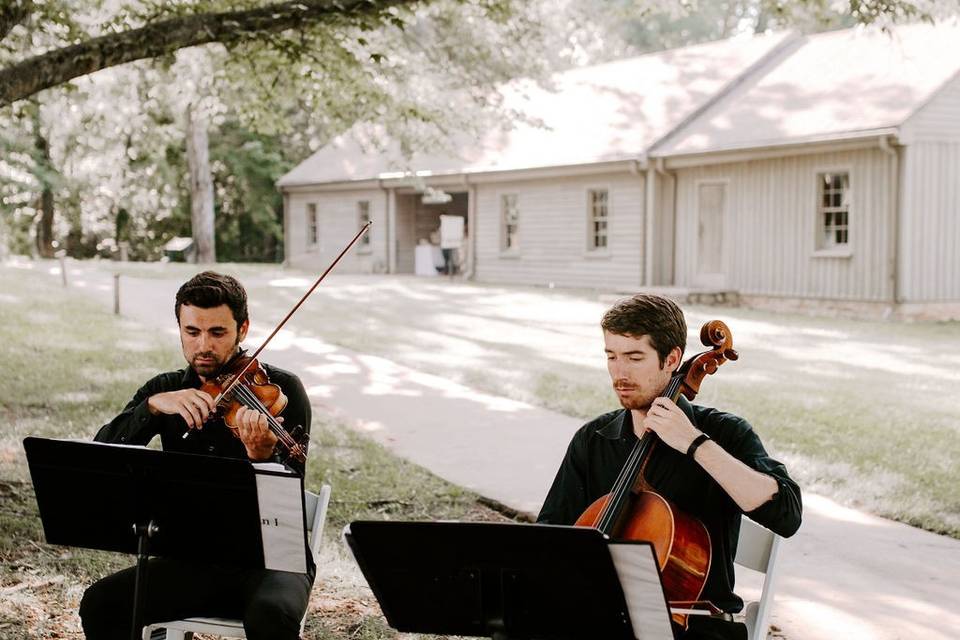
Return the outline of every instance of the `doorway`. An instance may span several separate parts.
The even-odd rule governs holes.
[[[464,217],[465,228],[470,228],[467,223],[468,207],[468,192],[450,193],[452,197],[450,201],[445,203],[424,203],[423,193],[397,194],[396,237],[396,272],[403,274],[415,274],[417,246],[436,245],[436,253],[440,256],[439,241],[440,215],[452,215]]]
[[[695,282],[697,286],[721,288],[725,286],[724,223],[726,212],[726,182],[706,182],[698,184],[697,191],[697,264]]]

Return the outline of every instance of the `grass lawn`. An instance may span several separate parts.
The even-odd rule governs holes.
[[[1,268],[0,273],[0,341],[8,368],[0,396],[0,638],[82,638],[76,611],[84,588],[96,578],[133,563],[130,556],[45,545],[21,444],[23,437],[90,437],[125,404],[139,384],[159,371],[182,367],[182,356],[168,337],[114,317],[97,304],[39,272]],[[399,636],[385,625],[373,598],[338,539],[343,525],[353,519],[438,519],[503,520],[502,516],[478,504],[475,496],[397,458],[316,411],[306,486],[315,490],[325,481],[334,487],[319,573],[311,601],[306,637],[310,639],[391,638]]]

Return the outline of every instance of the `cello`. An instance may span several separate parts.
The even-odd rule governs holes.
[[[646,431],[635,443],[610,492],[594,501],[577,520],[575,525],[595,528],[611,538],[652,542],[666,596],[670,607],[681,607],[699,603],[711,566],[711,544],[709,532],[700,520],[682,511],[650,486],[645,477],[646,466],[659,439],[652,431]],[[702,343],[711,349],[690,358],[674,373],[661,396],[676,402],[682,395],[691,401],[695,398],[705,377],[716,372],[724,362],[738,359],[729,329],[721,320],[713,320],[703,325],[700,336]],[[675,613],[671,615],[675,622],[686,628],[687,615]]]

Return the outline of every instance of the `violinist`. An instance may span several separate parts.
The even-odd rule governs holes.
[[[801,492],[782,464],[770,457],[746,419],[690,403],[682,395],[676,403],[663,395],[673,373],[681,364],[688,329],[681,309],[670,300],[654,295],[637,295],[620,301],[607,311],[601,320],[608,371],[622,409],[603,414],[584,425],[573,437],[537,520],[541,523],[572,525],[595,500],[609,493],[638,438],[649,430],[659,438],[642,473],[650,487],[684,512],[701,520],[709,534],[712,559],[700,600],[710,601],[721,613],[710,616],[690,615],[687,629],[675,624],[675,636],[684,640],[747,639],[745,626],[732,620],[732,614],[741,610],[744,602],[734,594],[734,559],[742,514],[784,537],[794,534],[801,523]]]
[[[163,450],[244,459],[258,462],[278,460],[277,436],[269,428],[266,414],[240,406],[236,415],[237,438],[225,425],[222,418],[208,418],[217,408],[213,397],[199,387],[214,378],[242,352],[240,345],[249,330],[246,291],[235,278],[208,271],[196,275],[179,289],[174,306],[186,368],[157,375],[145,383],[117,417],[98,431],[96,441],[144,446],[159,434]],[[301,621],[306,610],[315,573],[312,559],[308,559],[308,574],[263,570],[250,570],[155,558],[149,560],[149,594],[144,605],[144,624],[196,616],[242,618],[248,639],[298,639]],[[91,640],[129,638],[135,569],[131,568],[101,579],[86,590],[79,608],[85,636]],[[270,382],[278,385],[288,402],[276,422],[309,431],[311,415],[309,400],[299,379],[292,373],[264,364]],[[290,458],[288,464],[302,475],[305,468]]]

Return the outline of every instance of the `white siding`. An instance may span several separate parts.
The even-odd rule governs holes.
[[[630,290],[636,290],[642,282],[644,201],[643,176],[625,173],[561,179],[546,179],[477,185],[476,227],[476,278],[481,281],[539,285]],[[587,189],[609,189],[608,247],[606,251],[587,251],[588,216],[587,211]],[[519,249],[514,256],[501,253],[501,196],[505,194],[517,194],[519,210]]]
[[[905,302],[960,301],[960,185],[960,142],[923,142],[907,147],[904,156],[903,207],[901,225],[901,259],[900,298]]]
[[[359,244],[345,256],[335,270],[339,273],[367,273],[384,270],[386,265],[386,196],[383,190],[359,190],[354,191],[299,193],[290,193],[289,198],[289,222],[287,256],[289,263],[296,267],[310,269],[325,268],[339,253],[359,229],[358,202],[365,200],[370,203],[370,218],[374,222],[369,231],[370,246],[362,249]],[[306,217],[308,203],[315,203],[317,208],[318,240],[316,247],[308,247],[306,241],[307,224]]]
[[[900,137],[901,142],[908,144],[925,141],[949,141],[960,142],[960,76],[955,76],[926,104],[914,113],[902,126]]]
[[[727,202],[724,235],[726,287],[744,294],[868,301],[890,300],[892,294],[893,220],[896,200],[897,159],[879,149],[805,155],[678,170],[676,274],[678,286],[694,286],[696,279],[697,223],[696,186],[707,179],[727,181]],[[850,207],[850,250],[848,258],[818,256],[815,248],[818,228],[817,209],[817,173],[830,171],[849,171],[852,201]]]

